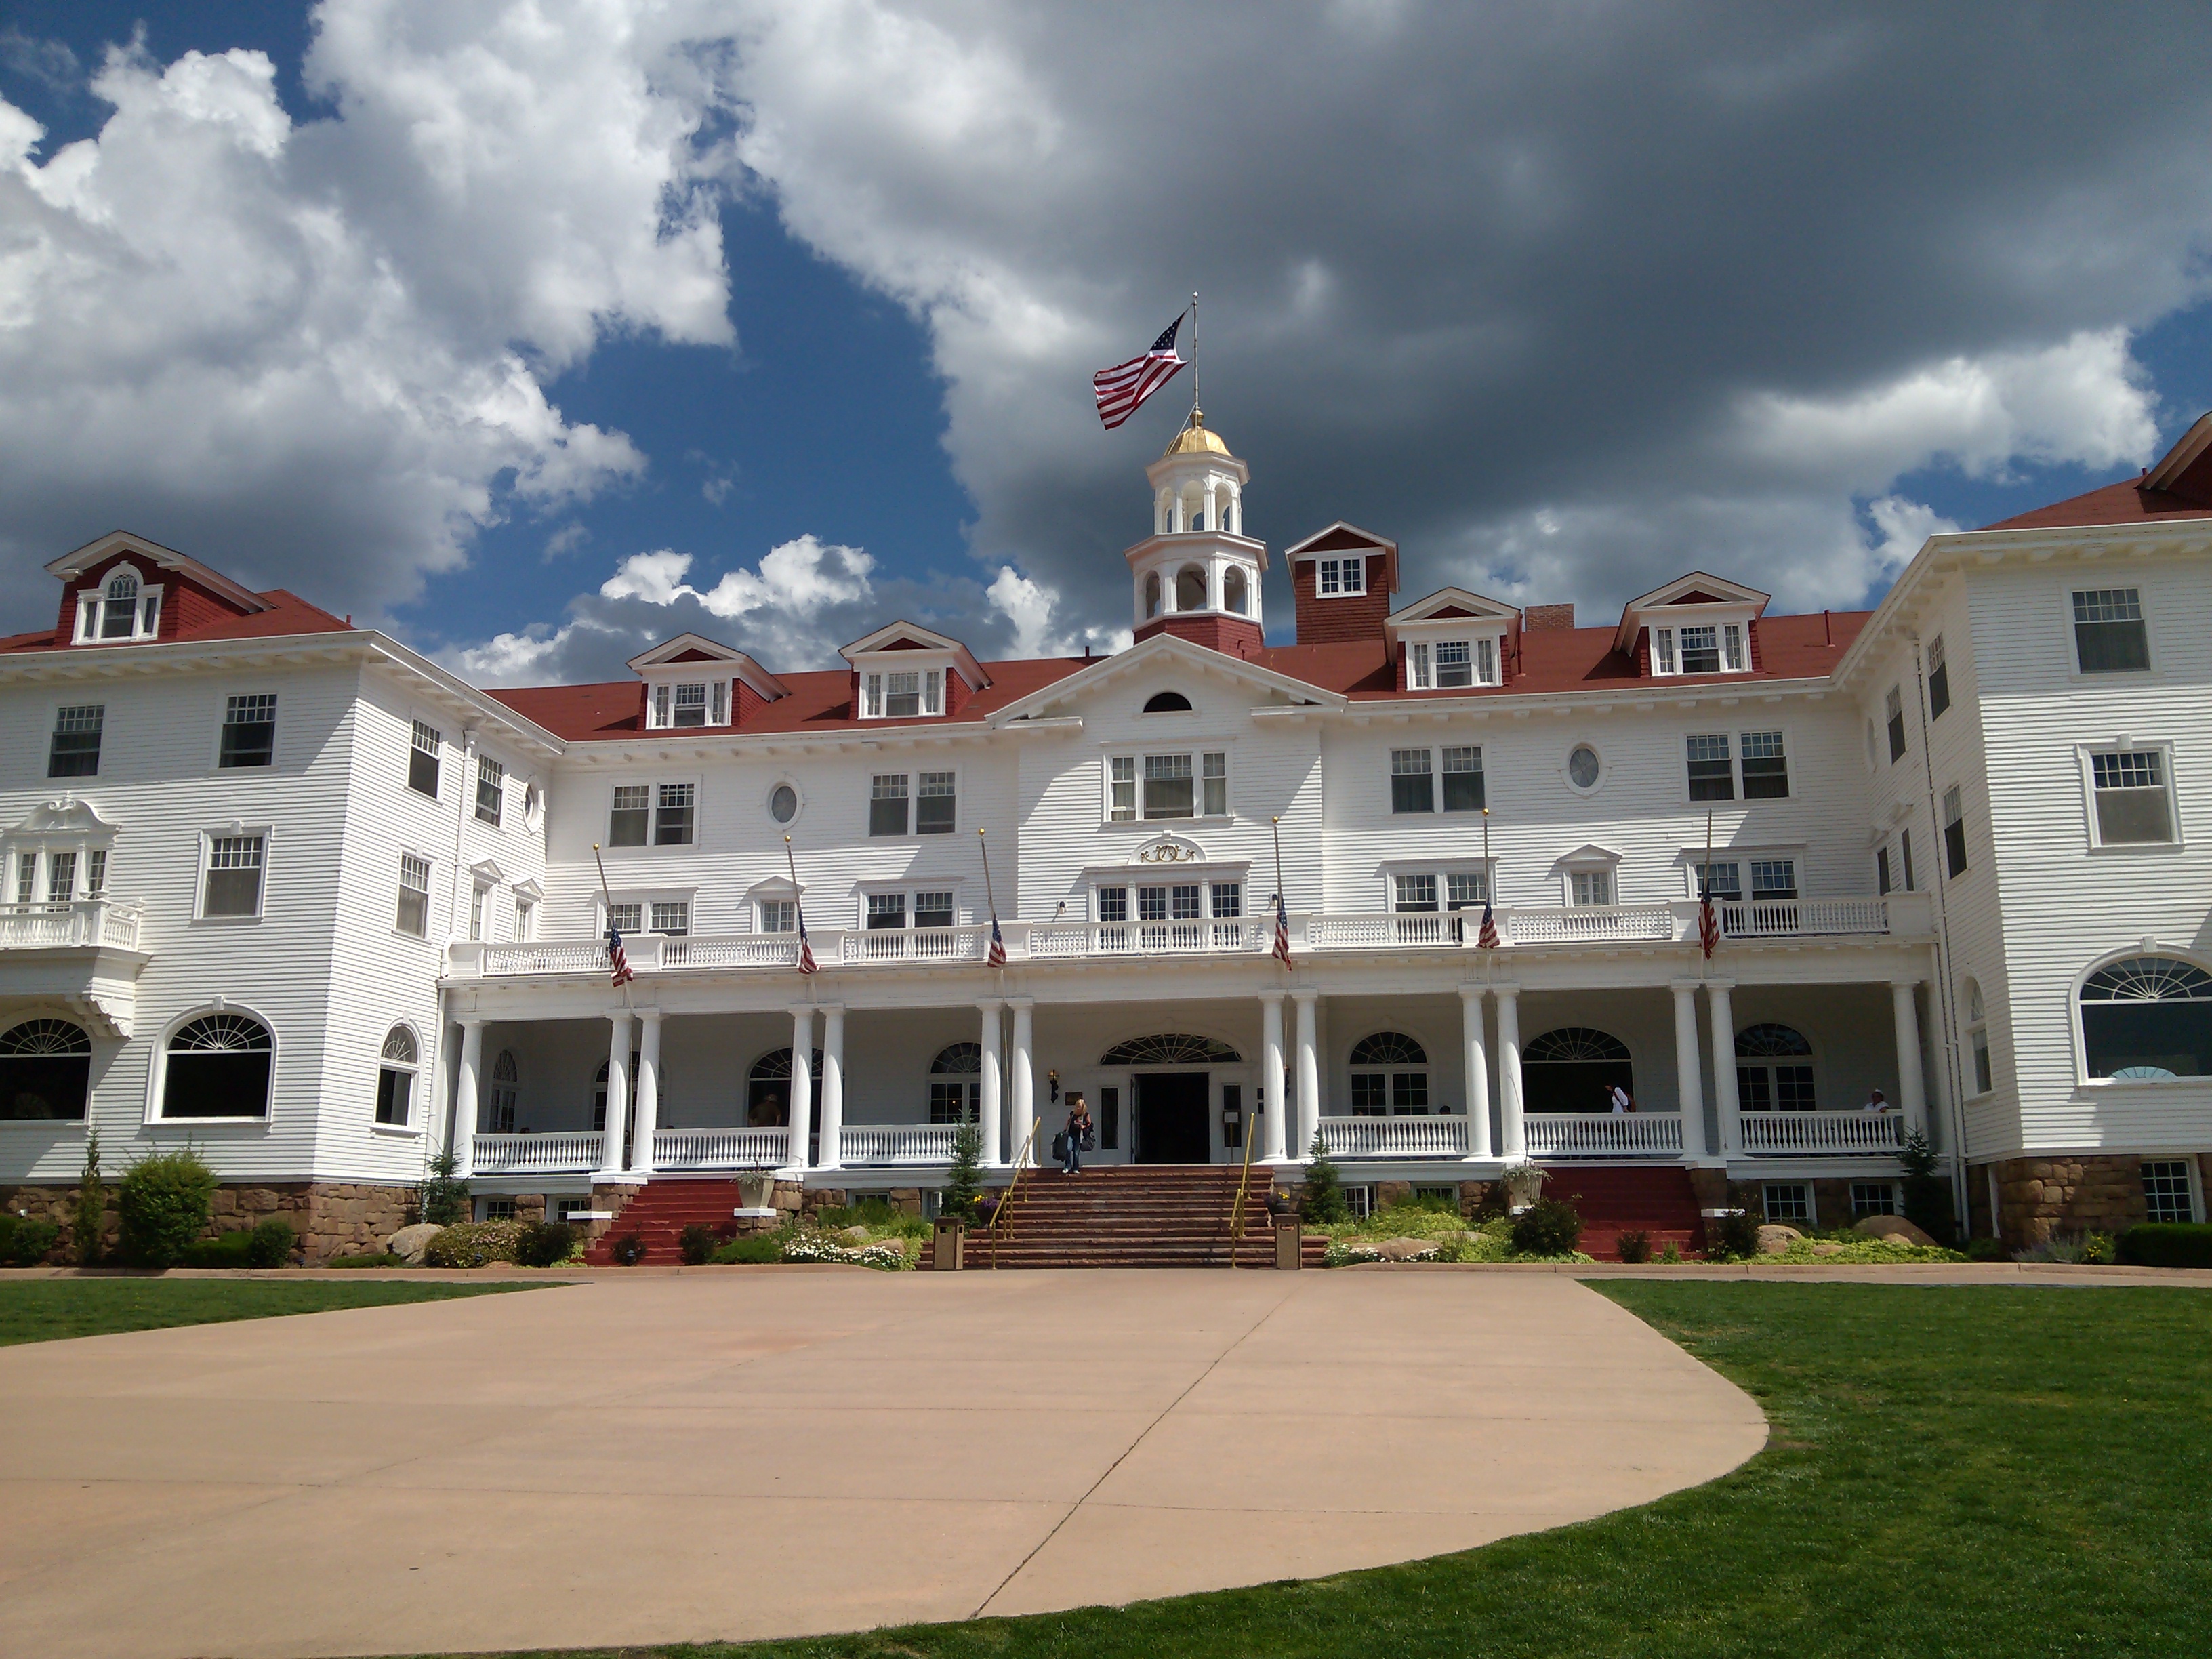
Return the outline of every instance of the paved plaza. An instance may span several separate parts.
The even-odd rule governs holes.
[[[768,1637],[1112,1602],[1385,1564],[1585,1518],[1717,1476],[1756,1452],[1766,1429],[1751,1399],[1579,1282],[1554,1275],[1121,1272],[897,1275],[792,1267],[698,1276],[609,1278],[519,1294],[90,1338],[1,1349],[0,1650],[27,1656],[384,1654]]]

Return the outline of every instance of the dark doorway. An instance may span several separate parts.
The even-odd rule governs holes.
[[[1530,1114],[1610,1112],[1610,1091],[1615,1085],[1633,1095],[1632,1067],[1629,1060],[1538,1064],[1523,1067],[1524,1109]]]
[[[1134,1161],[1145,1164],[1204,1164],[1211,1161],[1207,1114],[1210,1103],[1210,1073],[1139,1073],[1134,1079],[1137,1137]]]

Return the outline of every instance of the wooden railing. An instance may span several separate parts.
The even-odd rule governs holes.
[[[1528,1153],[1531,1158],[1590,1156],[1680,1156],[1684,1147],[1682,1120],[1678,1113],[1583,1114],[1528,1114],[1522,1119]]]
[[[840,1139],[841,1160],[846,1166],[862,1167],[949,1164],[953,1155],[953,1142],[959,1126],[949,1124],[854,1125],[844,1125]]]
[[[45,948],[106,945],[126,950],[137,947],[142,913],[137,904],[100,899],[0,905],[0,948]]]
[[[787,1162],[791,1141],[788,1129],[781,1127],[729,1127],[658,1129],[653,1137],[653,1163],[654,1170],[774,1168]]]
[[[1741,1112],[1743,1149],[1749,1155],[1893,1155],[1902,1149],[1904,1121],[1901,1114],[1854,1111],[1768,1111]]]
[[[491,1175],[580,1172],[599,1170],[605,1138],[599,1131],[544,1133],[476,1134],[472,1145],[472,1168],[476,1175]]]
[[[1419,1116],[1328,1116],[1318,1119],[1318,1128],[1325,1145],[1331,1154],[1352,1157],[1466,1156],[1468,1146],[1468,1119],[1461,1115],[1440,1115]]]

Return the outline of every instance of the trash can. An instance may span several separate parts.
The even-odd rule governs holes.
[[[1301,1228],[1296,1221],[1278,1222],[1275,1231],[1275,1267],[1279,1270],[1295,1270],[1302,1267]]]
[[[959,1270],[963,1267],[964,1227],[957,1218],[940,1217],[935,1221],[933,1237],[932,1268],[940,1270]]]

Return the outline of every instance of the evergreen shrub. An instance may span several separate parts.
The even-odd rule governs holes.
[[[55,1246],[60,1230],[58,1224],[49,1220],[21,1216],[0,1215],[0,1264],[15,1267],[33,1267],[41,1265]]]
[[[1924,1133],[1914,1130],[1906,1134],[1899,1157],[1905,1173],[1902,1208],[1905,1218],[1926,1232],[1938,1244],[1949,1245],[1956,1236],[1951,1183],[1937,1174],[1938,1160]]]
[[[1524,1255],[1561,1256],[1575,1253],[1583,1227],[1577,1210],[1571,1201],[1560,1199],[1543,1199],[1527,1207],[1510,1219],[1510,1238],[1515,1253]]]
[[[623,1235],[615,1240],[611,1249],[611,1257],[616,1264],[626,1267],[639,1265],[647,1255],[647,1247],[641,1235],[634,1231]]]
[[[970,1226],[977,1224],[977,1202],[983,1190],[980,1157],[981,1142],[979,1125],[963,1123],[957,1127],[952,1139],[952,1154],[947,1183],[941,1194],[939,1212]]]
[[[716,1249],[710,1259],[720,1264],[772,1264],[781,1261],[782,1240],[775,1235],[769,1234],[737,1238]]]
[[[86,1156],[75,1209],[73,1244],[77,1264],[85,1267],[98,1265],[102,1255],[107,1187],[101,1170],[100,1138],[96,1127],[88,1130]]]
[[[435,1154],[429,1161],[427,1175],[417,1191],[416,1207],[422,1222],[443,1227],[466,1223],[472,1212],[469,1183],[458,1177],[458,1156],[448,1148]]]
[[[178,1265],[198,1269],[242,1269],[251,1265],[249,1253],[252,1242],[252,1233],[244,1230],[237,1230],[194,1240],[185,1246]]]
[[[1338,1224],[1348,1219],[1350,1212],[1338,1169],[1328,1157],[1326,1143],[1317,1132],[1310,1147],[1311,1159],[1305,1175],[1301,1209],[1304,1220],[1319,1225]]]
[[[1632,1230],[1621,1233],[1615,1243],[1619,1260],[1626,1264],[1641,1264],[1650,1261],[1651,1255],[1650,1236],[1645,1230]]]
[[[280,1217],[269,1217],[258,1223],[249,1234],[246,1249],[248,1265],[257,1268],[275,1268],[290,1265],[296,1243],[296,1235],[290,1224]]]
[[[2118,1252],[2120,1261],[2133,1265],[2169,1267],[2212,1267],[2212,1224],[2157,1223],[2136,1225],[2118,1236]]]
[[[574,1230],[568,1224],[560,1222],[521,1223],[514,1258],[520,1266],[549,1268],[568,1260],[573,1252],[575,1242]]]
[[[705,1224],[696,1223],[684,1226],[679,1237],[679,1254],[685,1265],[703,1265],[711,1261],[720,1242],[714,1228]]]
[[[1723,1259],[1751,1260],[1759,1255],[1759,1228],[1761,1224],[1761,1212],[1741,1206],[1708,1219],[1711,1253]]]
[[[118,1186],[122,1255],[136,1266],[165,1269],[183,1261],[186,1248],[208,1231],[212,1197],[217,1184],[216,1174],[191,1147],[143,1158],[125,1172]]]
[[[338,1269],[402,1267],[407,1266],[404,1258],[387,1251],[333,1256],[322,1265]]]

